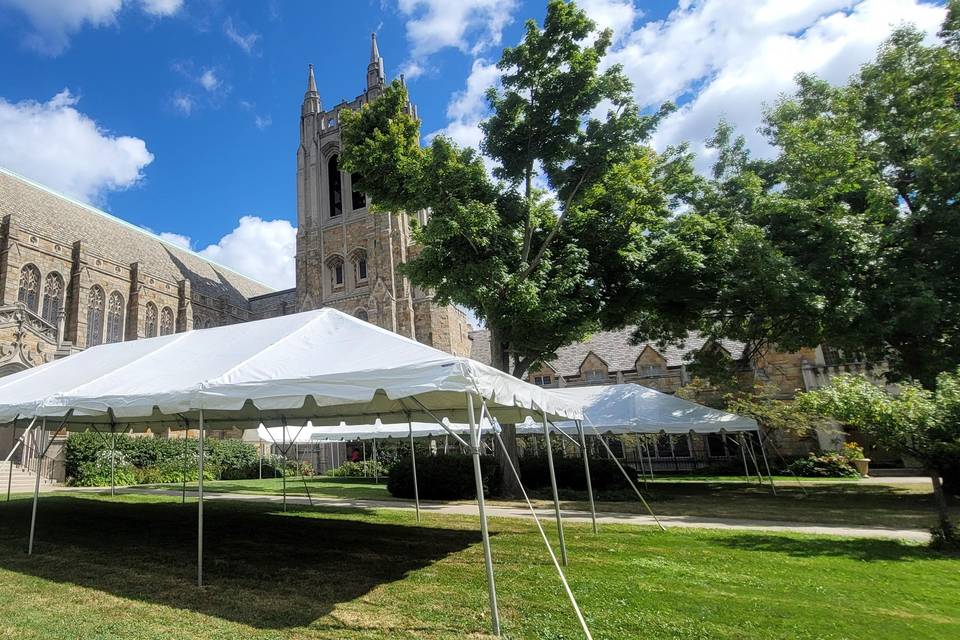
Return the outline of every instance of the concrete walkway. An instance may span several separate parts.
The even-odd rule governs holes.
[[[797,533],[879,539],[896,539],[921,543],[928,543],[931,535],[925,530],[827,525],[781,521],[712,518],[688,516],[659,516],[659,520],[666,528],[696,528]],[[389,500],[343,499],[323,497],[313,497],[313,506],[359,509],[386,509],[413,511],[415,506],[409,502]],[[657,526],[654,518],[648,515],[600,511],[597,515],[598,524]],[[432,502],[422,501],[420,507],[422,512],[452,515],[479,516],[476,504]],[[269,494],[251,494],[204,492],[204,500],[228,500],[280,504],[283,497]],[[487,503],[488,517],[531,518],[530,510],[524,507],[504,506]],[[182,492],[177,490],[126,487],[115,490],[119,494],[130,494],[180,496]],[[562,510],[564,521],[590,524],[591,519],[590,511]],[[287,504],[308,506],[310,502],[306,496],[287,496]],[[543,521],[553,521],[554,509],[537,508],[537,515]],[[62,491],[104,493],[104,488],[70,488]],[[187,496],[196,497],[196,491],[187,491]]]

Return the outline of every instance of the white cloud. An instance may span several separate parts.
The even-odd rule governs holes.
[[[614,33],[614,40],[618,41],[629,34],[634,23],[642,13],[639,9],[634,6],[632,0],[578,0],[577,5],[586,12],[589,17],[595,22],[600,30],[610,28]]]
[[[60,55],[69,45],[70,37],[85,26],[98,27],[109,26],[115,24],[117,15],[125,4],[130,4],[130,0],[0,0],[0,8],[9,7],[22,13],[32,26],[32,30],[24,35],[23,41],[26,46],[46,55]],[[157,17],[169,16],[177,12],[182,6],[182,0],[140,0],[136,3],[142,11]]]
[[[487,89],[498,81],[500,73],[494,62],[488,63],[482,59],[475,59],[472,65],[471,72],[467,79],[465,89],[454,94],[447,108],[448,126],[431,134],[428,138],[438,134],[446,135],[462,146],[467,146],[478,150],[482,135],[479,124],[487,113],[487,102],[485,96]]]
[[[296,229],[288,220],[264,220],[260,217],[247,215],[240,218],[238,226],[215,243],[197,252],[201,255],[278,289],[283,289],[295,286]]]
[[[141,0],[141,4],[144,11],[149,14],[157,16],[168,16],[176,14],[182,8],[183,0]]]
[[[272,119],[269,115],[265,116],[255,115],[254,122],[258,129],[263,130],[267,128],[272,125]]]
[[[128,188],[143,178],[142,170],[155,159],[142,139],[128,136],[115,136],[92,119],[75,108],[78,99],[65,89],[45,103],[29,100],[13,103],[0,99],[0,164],[54,189],[86,202],[98,202],[107,191]]]
[[[795,90],[794,77],[799,72],[815,73],[833,83],[843,83],[862,64],[873,58],[879,45],[898,25],[910,21],[932,35],[936,32],[944,16],[943,7],[919,0],[715,0],[683,1],[663,20],[645,23],[621,39],[623,43],[611,54],[609,63],[620,62],[633,82],[637,100],[646,107],[654,107],[667,99],[687,102],[664,122],[653,140],[657,148],[689,140],[700,157],[701,169],[711,162],[702,145],[722,117],[728,120],[746,137],[752,149],[763,156],[771,151],[759,132],[764,104],[772,104],[780,95]]]
[[[216,72],[212,69],[205,69],[197,80],[204,89],[211,92],[217,89],[221,84],[221,80],[217,77]]]
[[[451,47],[476,55],[489,48],[500,44],[503,30],[512,20],[512,13],[518,3],[514,0],[398,0],[398,9],[406,20],[406,34],[411,47],[411,61],[404,66],[407,77],[412,79],[424,71],[424,59],[445,48]]]
[[[184,116],[190,116],[194,107],[194,102],[191,96],[184,94],[177,94],[172,99],[172,106]]]
[[[187,236],[180,234],[169,232],[162,232],[157,234],[161,239],[171,244],[187,249],[191,249],[191,239]]]
[[[234,25],[233,20],[228,17],[224,24],[224,32],[228,39],[229,39],[243,49],[247,54],[251,54],[255,45],[261,38],[260,34],[253,32],[246,34],[241,33]]]

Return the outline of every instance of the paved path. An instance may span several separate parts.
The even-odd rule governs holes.
[[[701,528],[799,533],[864,538],[899,539],[914,542],[930,542],[930,533],[924,530],[842,526],[766,520],[731,519],[685,516],[659,516],[659,521],[667,528]],[[340,499],[315,496],[313,506],[364,509],[389,509],[411,511],[415,508],[412,503],[390,500]],[[597,522],[601,524],[656,526],[656,521],[649,515],[607,512],[597,512]],[[475,504],[459,503],[421,502],[421,511],[429,513],[478,516],[478,510]],[[205,499],[281,503],[283,498],[277,495],[204,492]],[[489,517],[531,518],[529,509],[512,506],[501,506],[487,503],[487,512]],[[177,490],[126,487],[117,489],[117,493],[180,496],[182,492]],[[592,517],[588,511],[564,509],[561,516],[567,521],[589,523]],[[306,496],[287,496],[287,504],[304,505],[310,504]],[[554,519],[554,509],[537,508],[537,515],[543,520]],[[103,493],[103,488],[71,488],[64,491]],[[197,492],[187,491],[188,496],[195,497]]]

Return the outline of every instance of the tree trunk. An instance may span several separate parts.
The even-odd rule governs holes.
[[[942,486],[939,470],[932,470],[930,474],[933,490],[935,505],[937,509],[940,527],[945,536],[948,536],[952,530],[947,502]]]
[[[503,424],[501,436],[504,446],[495,448],[495,457],[502,470],[502,496],[508,498],[518,498],[522,496],[520,485],[518,481],[510,471],[506,457],[509,456],[519,475],[518,450],[516,436],[516,426],[512,424]],[[510,374],[510,359],[499,331],[491,326],[490,331],[491,365],[500,370]]]

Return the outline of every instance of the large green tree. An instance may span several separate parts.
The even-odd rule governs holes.
[[[533,363],[551,357],[557,349],[624,315],[619,291],[630,269],[627,262],[644,253],[648,230],[666,224],[676,203],[674,193],[692,178],[692,159],[683,153],[657,154],[644,143],[669,106],[652,115],[641,115],[631,96],[633,90],[619,66],[601,67],[612,38],[610,31],[597,31],[594,23],[571,2],[551,0],[542,26],[530,20],[521,43],[502,52],[500,84],[487,92],[492,115],[483,124],[482,152],[496,164],[495,179],[488,173],[477,150],[461,148],[445,136],[435,136],[429,146],[421,147],[419,124],[411,112],[405,87],[396,81],[376,100],[355,113],[343,113],[341,167],[364,176],[357,186],[370,195],[375,207],[389,211],[430,211],[427,223],[415,230],[418,252],[405,268],[413,283],[433,291],[439,303],[457,303],[474,311],[490,331],[493,365],[521,377]]]
[[[655,234],[653,259],[639,260],[627,290],[642,337],[679,340],[694,328],[710,336],[741,339],[757,352],[772,344],[788,350],[827,342],[846,351],[888,360],[895,378],[912,378],[932,387],[938,373],[960,364],[960,183],[960,41],[956,32],[960,3],[952,0],[940,43],[926,44],[924,35],[913,28],[900,28],[881,48],[875,61],[863,66],[846,86],[835,87],[813,76],[798,76],[798,92],[779,101],[767,111],[764,131],[776,153],[771,161],[754,160],[728,126],[721,124],[711,144],[718,158],[713,172],[695,188],[691,208]]]

